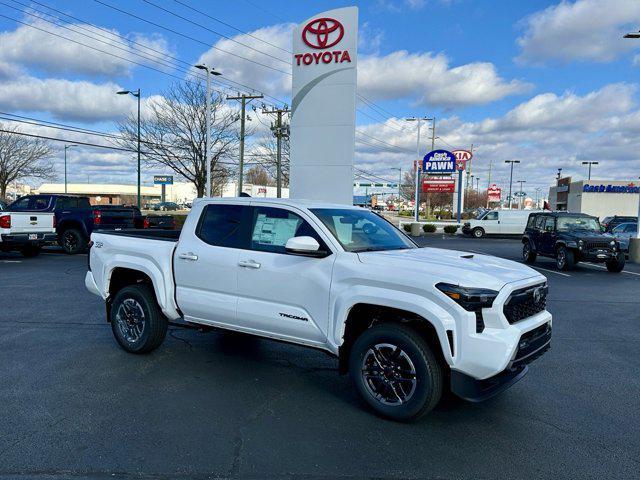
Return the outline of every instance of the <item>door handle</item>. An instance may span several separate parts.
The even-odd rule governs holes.
[[[242,260],[238,262],[239,266],[247,268],[258,269],[260,268],[261,264],[253,260]]]
[[[199,257],[192,252],[188,252],[186,253],[182,253],[178,254],[178,258],[185,260],[193,261],[197,261]]]

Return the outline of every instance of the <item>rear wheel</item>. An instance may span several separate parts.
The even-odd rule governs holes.
[[[35,257],[39,255],[41,251],[41,246],[37,245],[29,245],[21,248],[21,253],[24,257],[28,258]]]
[[[572,269],[575,264],[575,257],[574,252],[564,246],[560,246],[557,251],[556,258],[556,263],[558,270],[568,270]]]
[[[485,235],[485,231],[481,228],[477,227],[472,230],[472,235],[476,238],[481,238]]]
[[[537,255],[533,250],[529,241],[526,241],[523,245],[523,252],[522,250],[523,261],[528,264],[532,264],[536,261]]]
[[[88,242],[82,233],[78,229],[71,228],[71,229],[64,230],[60,236],[60,243],[65,252],[72,255],[75,254],[80,253],[86,250]]]
[[[149,352],[157,348],[163,341],[166,335],[167,327],[167,320],[162,313],[156,301],[153,291],[148,285],[139,284],[123,288],[117,293],[112,304],[110,314],[110,321],[115,338],[122,348],[128,352],[140,354]]]
[[[441,398],[443,387],[443,371],[427,342],[415,331],[407,327],[395,324],[381,324],[365,331],[356,341],[351,351],[349,361],[349,372],[359,394],[379,415],[398,421],[407,421],[416,419],[433,409]]]
[[[625,255],[623,252],[619,252],[616,259],[607,261],[606,266],[609,272],[615,273],[619,273],[624,269],[626,261],[625,259]]]

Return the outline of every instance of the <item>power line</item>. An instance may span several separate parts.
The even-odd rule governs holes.
[[[223,49],[204,41],[170,28],[147,19],[109,4],[101,0],[93,0],[97,3],[131,17],[146,23],[170,32],[174,34],[211,48],[255,64],[271,70],[273,70],[284,74],[291,75],[291,73],[263,63],[253,60]]]
[[[387,146],[400,150],[413,153],[412,150],[407,149],[396,145],[394,145],[385,141],[360,131],[356,131],[356,134],[362,135],[369,138],[381,143]]]
[[[233,38],[212,29],[193,20],[187,18],[179,14],[161,6],[156,4],[149,0],[141,0],[144,2],[173,16],[181,19],[228,40],[258,53],[269,57],[283,63],[290,65],[290,61],[284,60],[271,54],[264,52],[244,43],[238,41]]]
[[[287,22],[287,20],[280,16],[270,11],[265,9],[261,6],[249,0],[245,0],[246,3],[250,5],[256,9],[260,10],[265,13],[274,17],[284,22]]]
[[[366,175],[375,179],[382,180],[388,183],[397,183],[396,181],[392,181],[369,172],[360,168],[354,166],[354,169],[362,174]]]
[[[286,53],[292,54],[292,52],[286,49],[267,41],[256,36],[240,29],[207,13],[197,9],[180,0],[173,0],[177,3],[182,5],[191,10],[195,12],[230,28],[240,33],[248,36],[254,39],[264,43],[272,47],[282,51]]]

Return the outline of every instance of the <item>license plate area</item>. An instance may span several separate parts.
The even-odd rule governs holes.
[[[28,240],[38,240],[38,234],[29,234],[28,236]]]

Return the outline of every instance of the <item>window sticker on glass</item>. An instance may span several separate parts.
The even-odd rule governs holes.
[[[265,245],[284,246],[288,240],[294,236],[299,223],[299,219],[277,218],[271,218],[264,214],[259,214],[256,219],[255,225],[252,237],[253,242]]]

